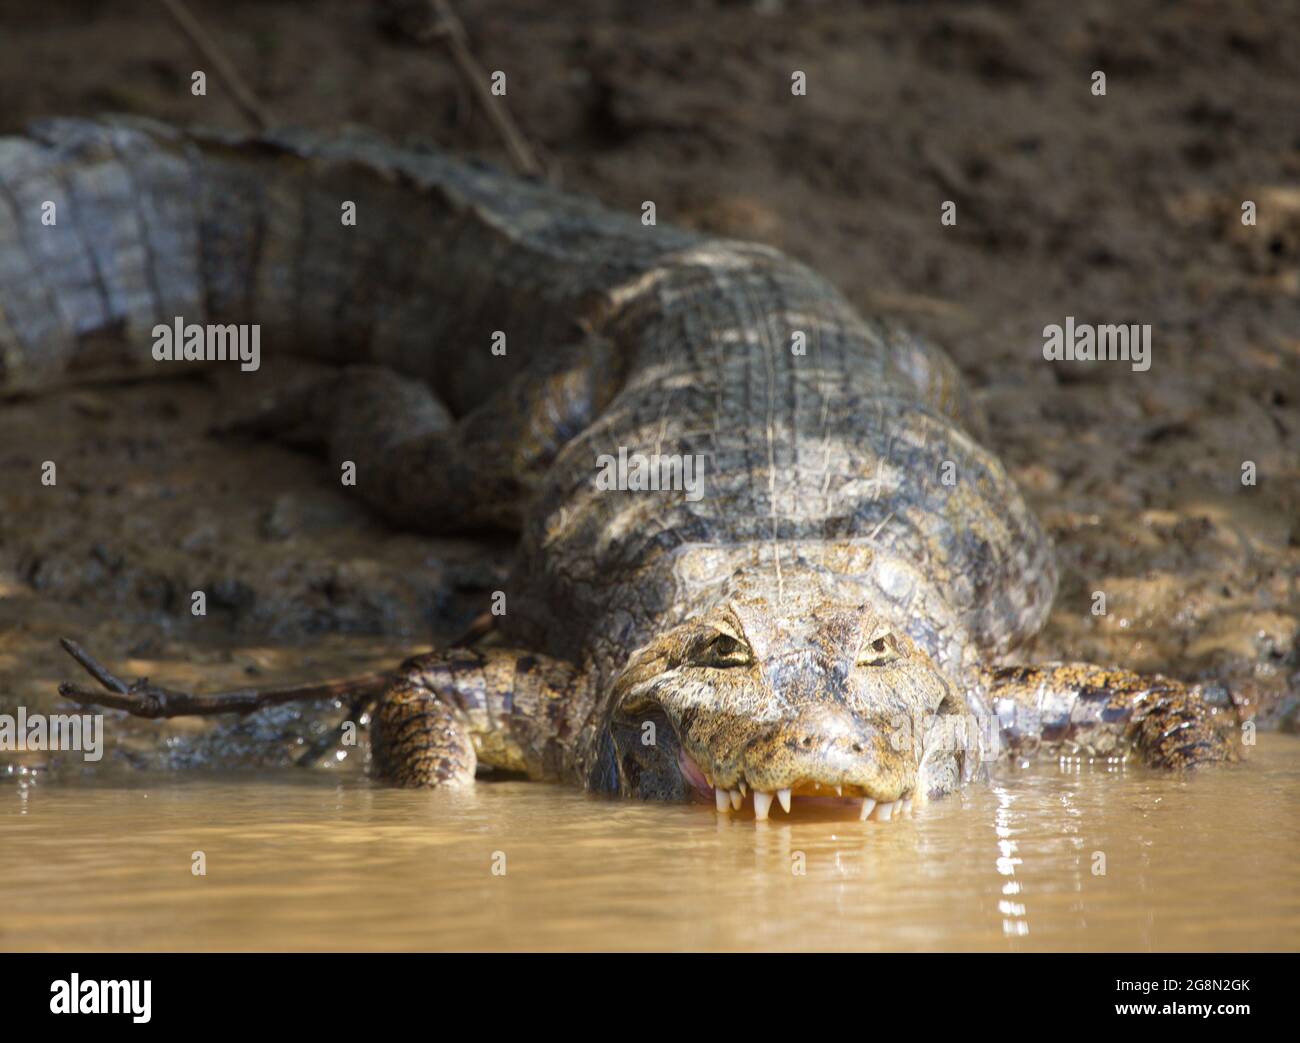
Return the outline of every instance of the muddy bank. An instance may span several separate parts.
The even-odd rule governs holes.
[[[1222,685],[1270,720],[1294,715],[1300,656],[1300,144],[1293,117],[1300,77],[1300,23],[1287,3],[1066,5],[1024,2],[977,10],[964,4],[736,3],[570,3],[559,14],[505,0],[459,5],[483,65],[508,72],[510,108],[562,183],[629,210],[654,199],[660,220],[773,243],[825,273],[864,310],[885,314],[943,342],[972,382],[990,417],[990,439],[1057,540],[1064,581],[1051,621],[1027,655],[1112,662]],[[384,664],[451,634],[482,607],[508,566],[509,549],[397,534],[365,513],[319,459],[280,446],[209,435],[212,423],[244,404],[218,383],[201,378],[70,390],[0,406],[0,707],[53,708],[56,681],[74,676],[54,640],[69,632],[128,672],[204,687],[318,677]],[[281,120],[324,128],[350,121],[506,162],[496,137],[443,56],[381,23],[372,4],[197,3],[193,6]],[[187,93],[194,57],[153,3],[75,3],[39,15],[7,2],[0,48],[0,117],[7,132],[38,116],[116,111],[239,127],[239,114],[216,86],[204,100]],[[325,709],[264,715],[248,723],[123,724],[113,761],[184,765],[218,754],[244,763],[280,763],[339,717]],[[1152,325],[1152,367],[1043,361],[1042,328],[1065,320]],[[58,486],[40,485],[42,461],[59,461]],[[190,593],[208,592],[207,616],[190,615]],[[807,96],[790,95],[791,71],[807,73]],[[1094,69],[1108,73],[1105,97],[1089,92]],[[1257,204],[1257,225],[1240,223],[1244,200]],[[940,224],[943,202],[956,202],[957,224]],[[1106,593],[1107,615],[1093,615],[1094,592]],[[267,381],[293,367],[268,363]]]

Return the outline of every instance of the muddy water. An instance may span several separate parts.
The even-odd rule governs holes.
[[[1042,764],[922,809],[910,821],[859,824],[826,812],[766,823],[719,819],[711,809],[606,801],[557,787],[519,782],[480,783],[471,794],[406,792],[374,787],[361,778],[289,772],[257,777],[144,776],[124,784],[69,785],[9,778],[0,793],[0,949],[412,949],[421,948],[1138,950],[1153,949],[1295,949],[1300,947],[1300,738],[1264,734],[1249,765],[1184,780],[1154,777],[1141,771]],[[206,876],[190,871],[196,850],[206,857]]]

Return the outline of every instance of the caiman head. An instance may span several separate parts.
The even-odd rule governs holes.
[[[954,790],[979,762],[979,742],[968,742],[964,725],[969,722],[964,698],[902,629],[867,606],[846,607],[825,601],[780,607],[762,598],[733,599],[665,632],[634,654],[614,686],[609,728],[618,764],[618,787],[627,795],[664,799],[687,799],[697,794],[714,801],[719,812],[743,812],[747,803],[758,820],[767,818],[774,799],[788,812],[802,800],[851,803],[861,816],[885,820],[912,807],[910,802]]]

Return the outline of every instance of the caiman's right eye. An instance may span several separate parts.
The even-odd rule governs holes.
[[[748,665],[751,661],[749,650],[745,644],[728,635],[719,633],[706,643],[697,659],[698,665],[719,668]]]
[[[883,666],[902,658],[902,654],[897,644],[896,638],[892,634],[886,633],[867,643],[859,652],[856,665],[861,666]]]

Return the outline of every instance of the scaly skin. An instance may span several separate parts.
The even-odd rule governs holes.
[[[954,367],[938,349],[857,315],[824,279],[772,249],[659,227],[436,153],[403,151],[370,137],[285,134],[256,141],[129,122],[56,121],[0,146],[0,385],[36,389],[78,373],[151,367],[148,332],[155,321],[261,322],[263,346],[348,363],[338,376],[274,402],[244,427],[316,440],[336,459],[357,463],[359,493],[397,524],[432,532],[498,527],[522,532],[499,648],[418,656],[403,666],[374,717],[374,763],[380,775],[408,785],[466,783],[480,763],[631,795],[675,799],[715,787],[720,810],[755,795],[760,818],[775,795],[853,797],[880,818],[901,802],[952,791],[985,761],[1035,746],[1136,754],[1159,767],[1226,758],[1231,751],[1214,714],[1187,685],[1083,665],[996,671],[988,666],[1044,622],[1056,585],[1051,547],[1001,465],[978,439],[983,429]],[[703,457],[703,496],[599,489],[597,458],[621,452]],[[39,226],[39,200],[60,201],[58,229]],[[356,228],[338,220],[341,200],[357,203]],[[488,350],[496,330],[508,334],[507,355]]]

